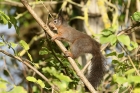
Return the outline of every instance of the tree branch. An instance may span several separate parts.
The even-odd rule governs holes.
[[[0,48],[0,52],[6,55],[19,61],[26,65],[26,66],[30,68],[34,71],[40,76],[47,82],[48,82],[49,85],[53,88],[58,91],[58,88],[51,84],[49,80],[41,73],[35,68],[29,64],[31,62],[29,60],[20,58],[21,57],[15,56],[13,55],[1,49]]]
[[[46,5],[52,4],[50,5],[55,4],[62,3],[62,1],[38,1],[36,2],[32,2],[28,4],[31,5],[36,5],[36,7],[43,7],[42,4],[42,2]],[[19,7],[23,7],[25,6],[21,3],[13,0],[5,0],[1,2],[1,4],[13,6]]]
[[[31,8],[26,0],[21,0],[21,1],[27,9],[39,24],[51,37],[55,35],[53,33],[49,28],[37,15],[32,8]],[[77,74],[87,87],[91,93],[95,93],[96,92],[94,88],[93,87],[86,78],[80,70],[74,60],[70,57],[68,57],[68,59],[73,68],[76,72]],[[55,40],[56,43],[62,51],[64,54],[65,50],[66,52],[67,50],[61,42],[57,40]]]

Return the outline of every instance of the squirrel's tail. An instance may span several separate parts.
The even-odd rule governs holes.
[[[96,89],[99,85],[101,83],[101,79],[102,80],[105,73],[105,67],[104,63],[105,59],[101,52],[100,53],[100,48],[98,52],[96,49],[96,53],[94,50],[93,55],[93,57],[91,61],[91,65],[88,75],[88,79],[92,86]]]

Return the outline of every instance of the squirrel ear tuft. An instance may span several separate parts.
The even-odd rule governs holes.
[[[58,13],[57,18],[57,19],[61,21],[63,23],[64,20],[62,10]]]

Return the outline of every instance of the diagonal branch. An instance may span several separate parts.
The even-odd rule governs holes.
[[[21,0],[21,1],[27,9],[39,24],[51,37],[55,35],[53,33],[46,24],[41,20],[30,6],[26,0]],[[76,72],[77,74],[87,87],[90,91],[92,93],[96,93],[95,89],[93,87],[86,78],[80,70],[74,60],[70,57],[68,57],[68,59],[73,68]],[[64,54],[65,50],[66,52],[67,50],[61,42],[57,40],[55,40],[56,43],[62,51]]]
[[[26,59],[23,59],[17,56],[15,56],[1,49],[0,48],[0,52],[6,55],[19,61],[26,65],[26,66],[30,68],[34,71],[40,76],[47,82],[48,82],[49,85],[54,89],[58,91],[58,88],[51,84],[49,80],[41,73],[35,68],[29,64],[30,61]]]

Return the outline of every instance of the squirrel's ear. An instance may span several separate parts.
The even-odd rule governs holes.
[[[57,19],[61,21],[62,23],[64,20],[63,16],[62,11],[60,11],[57,17]]]
[[[62,16],[58,16],[58,20],[62,22],[62,24],[64,20]]]

